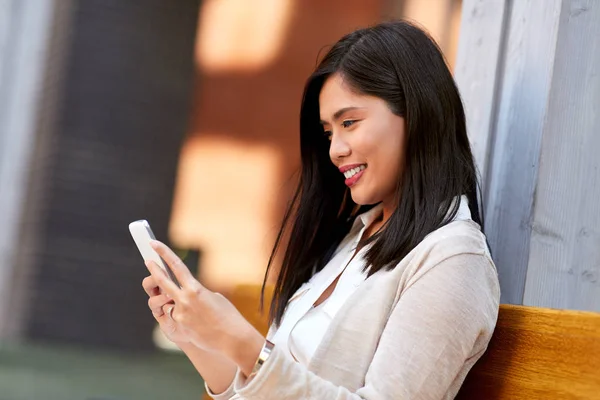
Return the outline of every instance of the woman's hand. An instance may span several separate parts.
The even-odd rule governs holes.
[[[183,327],[180,326],[168,315],[174,305],[174,303],[169,297],[162,293],[155,280],[152,276],[148,276],[143,280],[142,285],[149,297],[148,305],[154,317],[159,324],[161,330],[168,339],[178,345],[189,342],[189,335],[185,332]]]
[[[168,277],[158,265],[151,261],[146,264],[155,282],[174,304],[173,311],[163,317],[173,319],[178,329],[181,327],[192,343],[202,349],[221,353],[236,363],[246,375],[250,373],[265,341],[264,337],[250,324],[226,298],[203,287],[193,276],[189,270],[184,264],[167,246],[160,242],[154,240],[151,245],[169,266],[181,285],[181,289],[172,281]],[[156,300],[157,306],[163,301]]]

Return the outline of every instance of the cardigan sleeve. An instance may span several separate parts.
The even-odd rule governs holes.
[[[234,389],[234,385],[235,379],[234,379],[229,386],[225,391],[217,394],[212,392],[208,386],[206,382],[204,383],[205,389],[205,391],[212,399],[217,400],[229,400],[233,398],[236,394]],[[236,372],[236,377],[239,373],[239,370],[237,374]]]
[[[317,376],[276,347],[257,375],[246,384],[237,378],[234,390],[241,398],[248,400],[294,400],[298,399],[319,400],[441,399],[457,392],[465,377],[465,363],[470,368],[484,351],[490,339],[496,322],[499,304],[499,291],[496,272],[490,260],[482,254],[465,253],[452,256],[432,267],[407,285],[393,309],[383,331],[376,351],[365,376],[364,386],[353,392]]]
[[[235,388],[244,385],[248,383],[246,378],[241,372],[239,368],[238,368],[235,376],[228,388],[224,392],[218,393],[213,393],[205,381],[204,385],[206,394],[214,400],[231,400],[240,399],[236,392]],[[271,324],[268,331],[267,335],[267,339],[272,339],[277,330],[276,324]]]

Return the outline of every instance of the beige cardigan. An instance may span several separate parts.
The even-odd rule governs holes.
[[[476,223],[470,220],[453,222],[431,233],[391,271],[380,271],[367,279],[344,304],[333,320],[329,329],[307,367],[295,362],[287,352],[276,347],[267,361],[252,381],[246,384],[239,375],[227,392],[212,397],[218,400],[229,399],[264,400],[270,399],[287,400],[304,399],[308,400],[451,399],[456,395],[469,370],[486,349],[497,320],[500,293],[497,272],[488,252],[484,236]]]

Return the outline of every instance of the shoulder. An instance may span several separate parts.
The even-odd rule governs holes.
[[[403,277],[401,286],[405,289],[435,270],[435,275],[442,275],[457,280],[469,282],[476,285],[483,283],[490,289],[499,293],[499,287],[497,271],[490,254],[485,236],[476,223],[470,220],[463,220],[449,223],[426,236],[400,264],[405,264],[399,266]]]
[[[479,255],[487,259],[491,262],[491,258],[484,233],[480,229],[479,225],[471,220],[462,220],[460,221],[454,221],[432,232],[423,239],[411,252],[411,256],[418,259],[423,258],[431,259],[431,262],[438,262],[444,259],[461,255]]]

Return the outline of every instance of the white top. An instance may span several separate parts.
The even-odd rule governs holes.
[[[326,266],[316,274],[291,297],[280,327],[276,332],[270,332],[269,338],[275,345],[287,350],[294,359],[307,366],[338,311],[346,301],[367,278],[367,273],[363,271],[365,264],[364,256],[369,246],[364,247],[354,256],[355,251],[366,229],[376,220],[380,217],[383,211],[382,205],[379,205],[357,217],[350,231],[338,247],[334,256]],[[461,196],[461,203],[454,220],[466,220],[471,218],[466,196]],[[315,307],[313,305],[334,281],[339,275],[339,280],[333,292],[324,302]]]

